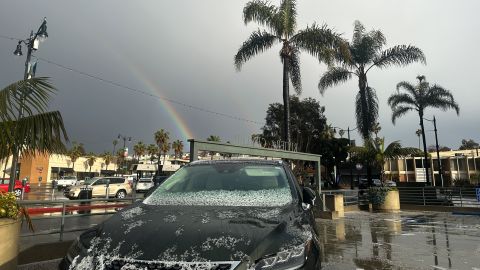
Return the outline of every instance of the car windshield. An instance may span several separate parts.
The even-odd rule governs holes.
[[[139,182],[152,182],[152,179],[150,178],[140,178]]]
[[[90,185],[92,184],[99,179],[101,178],[99,177],[96,177],[92,178],[84,180],[84,184],[86,185]]]
[[[144,204],[157,205],[203,205],[226,206],[251,206],[274,207],[282,206],[292,202],[292,192],[285,171],[281,165],[274,165],[250,163],[208,163],[184,167],[180,169],[159,186],[148,198],[144,200]]]

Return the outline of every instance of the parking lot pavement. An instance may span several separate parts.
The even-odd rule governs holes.
[[[463,269],[476,270],[480,269],[480,216],[459,216],[448,213],[428,212],[375,213],[363,212],[348,212],[344,219],[334,220],[317,220],[317,225],[320,233],[319,238],[322,245],[322,269],[453,269]]]

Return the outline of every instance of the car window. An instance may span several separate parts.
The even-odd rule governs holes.
[[[110,180],[110,184],[119,184],[124,182],[124,179],[120,178],[109,178]]]
[[[92,184],[94,185],[105,185],[107,183],[107,179],[103,178],[101,179],[99,179]]]
[[[143,203],[164,205],[168,204],[191,205],[214,205],[237,206],[276,206],[285,205],[292,202],[292,191],[285,172],[281,165],[260,165],[253,163],[211,163],[184,167],[180,169],[161,184],[158,189],[147,198]]]

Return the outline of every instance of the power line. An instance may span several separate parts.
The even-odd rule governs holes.
[[[187,108],[196,110],[236,120],[241,121],[257,124],[259,125],[263,125],[263,123],[256,121],[243,118],[219,112],[214,111],[196,106],[181,102],[173,99],[152,94],[148,92],[131,87],[124,85],[108,79],[105,79],[96,75],[94,75],[60,64],[47,59],[36,56],[34,56],[36,59],[72,72],[77,73],[90,78],[118,87],[132,91],[141,94],[159,99],[164,100],[171,103],[182,106]]]
[[[118,87],[141,94],[147,96],[152,97],[166,101],[170,103],[185,107],[191,109],[200,111],[235,120],[240,121],[251,123],[259,125],[263,125],[263,123],[256,121],[227,114],[210,110],[178,101],[173,99],[152,94],[148,92],[131,87],[116,82],[108,79],[103,78],[97,75],[95,75],[70,67],[55,62],[38,56],[32,56],[39,60],[58,67],[72,72],[80,74],[86,77],[94,79],[102,82],[108,84]],[[1,39],[2,38],[13,40],[21,40],[19,39],[2,35],[0,35]]]

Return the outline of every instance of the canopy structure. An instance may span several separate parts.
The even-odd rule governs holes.
[[[293,160],[312,161],[315,165],[315,182],[318,186],[318,191],[321,195],[321,175],[320,171],[321,159],[321,155],[306,153],[259,147],[234,145],[226,143],[207,141],[202,141],[193,139],[187,140],[190,144],[190,161],[194,161],[198,159],[198,151],[204,151],[217,152],[229,154],[239,154],[253,156],[277,158]]]

